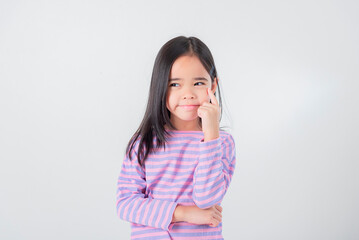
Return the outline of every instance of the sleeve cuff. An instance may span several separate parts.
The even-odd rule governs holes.
[[[168,231],[172,229],[174,223],[170,223],[172,222],[174,212],[178,203],[176,202],[172,202],[170,206],[169,207],[168,219],[164,226],[164,230]]]
[[[203,148],[210,146],[217,145],[221,145],[221,137],[218,137],[218,138],[210,140],[211,141],[207,141],[205,142],[203,137],[200,141],[200,147],[205,147]]]

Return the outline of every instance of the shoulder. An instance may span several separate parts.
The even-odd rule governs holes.
[[[131,148],[131,154],[137,154],[141,140],[141,136],[139,135],[136,139],[136,135],[133,135],[129,141],[129,143],[128,148],[129,146],[127,153]]]

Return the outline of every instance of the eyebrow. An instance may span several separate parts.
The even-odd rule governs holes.
[[[206,78],[202,77],[195,77],[197,78],[193,78],[193,80],[203,80],[208,81]],[[171,82],[171,81],[175,81],[184,80],[182,78],[173,78],[168,80]]]

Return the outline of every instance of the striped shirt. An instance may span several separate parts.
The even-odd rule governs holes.
[[[164,239],[171,239],[176,240],[189,239],[193,240],[200,239],[223,239],[222,232],[222,222],[216,227],[211,227],[207,224],[201,225],[192,224],[187,222],[179,222],[171,223],[174,211],[178,204],[187,206],[196,205],[200,208],[205,209],[220,204],[229,186],[234,172],[236,159],[235,154],[235,144],[232,135],[224,131],[220,131],[220,137],[204,142],[204,133],[200,131],[184,131],[168,130],[171,134],[164,148],[158,149],[155,153],[150,153],[145,161],[145,166],[141,167],[136,156],[139,142],[139,138],[136,141],[132,153],[132,161],[125,154],[117,185],[117,213],[118,217],[131,223],[131,239]],[[153,138],[155,147],[156,138]]]

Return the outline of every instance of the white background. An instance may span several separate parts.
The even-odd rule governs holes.
[[[223,203],[223,235],[225,239],[256,240],[278,240],[359,239],[359,177],[358,173],[359,71],[359,5],[357,1],[308,1],[128,1],[1,1],[0,5],[0,239],[130,239],[130,224],[116,217],[115,195],[117,178],[122,164],[126,144],[139,125],[144,113],[154,60],[161,46],[171,38],[181,35],[198,37],[210,48],[216,62],[224,103],[223,125],[230,125],[236,144],[237,164],[231,184]]]

